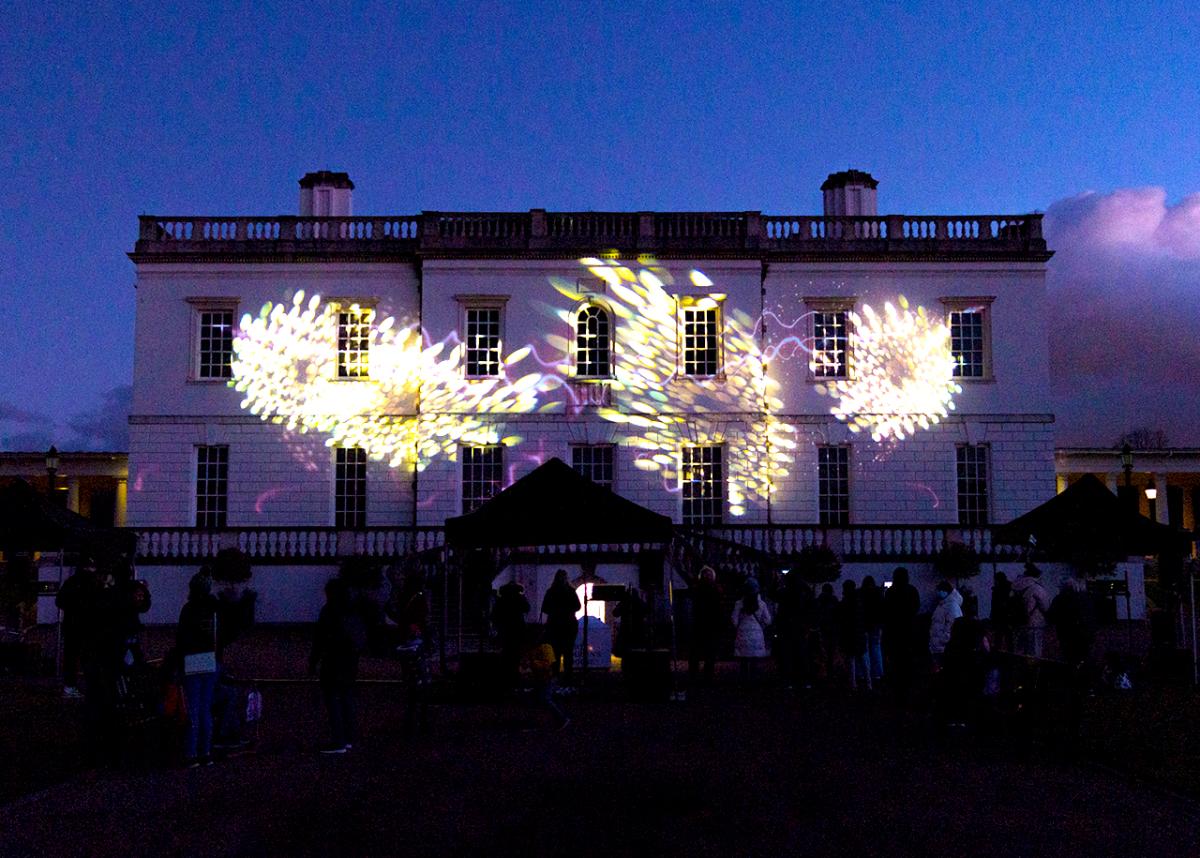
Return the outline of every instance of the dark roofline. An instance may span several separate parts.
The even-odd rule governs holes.
[[[853,169],[829,174],[826,180],[821,186],[821,191],[844,187],[850,184],[862,184],[872,189],[877,189],[879,182],[867,172]]]
[[[346,172],[334,172],[324,170],[306,173],[299,181],[299,186],[303,189],[312,188],[318,186],[332,186],[336,188],[353,190],[355,186]]]

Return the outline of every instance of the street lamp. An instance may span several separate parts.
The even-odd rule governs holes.
[[[56,476],[60,463],[59,454],[55,446],[52,445],[47,452],[45,458],[45,466],[48,478],[48,489],[47,496],[52,502],[54,494]]]

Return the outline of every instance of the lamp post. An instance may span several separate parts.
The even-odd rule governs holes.
[[[59,454],[55,446],[52,445],[47,452],[45,458],[45,467],[47,472],[48,482],[47,498],[53,502],[54,496],[56,476],[60,463]]]

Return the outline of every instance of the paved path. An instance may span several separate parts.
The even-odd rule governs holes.
[[[363,688],[365,737],[349,755],[323,759],[311,750],[320,739],[316,688],[289,684],[267,689],[267,729],[259,753],[225,761],[211,768],[81,776],[0,808],[0,855],[384,855],[793,855],[1181,855],[1200,855],[1200,808],[1196,803],[1085,764],[1046,760],[1043,751],[932,736],[863,701],[836,698],[805,701],[774,690],[722,688],[683,704],[641,705],[573,699],[569,703],[575,721],[564,731],[525,731],[538,717],[520,705],[439,705],[432,735],[407,744],[399,732],[399,688],[378,685]]]

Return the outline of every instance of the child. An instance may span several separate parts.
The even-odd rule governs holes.
[[[531,674],[535,702],[550,713],[556,719],[558,729],[562,729],[570,724],[570,719],[554,700],[554,668],[556,661],[554,649],[549,643],[542,641],[533,646],[527,655],[527,659]]]

